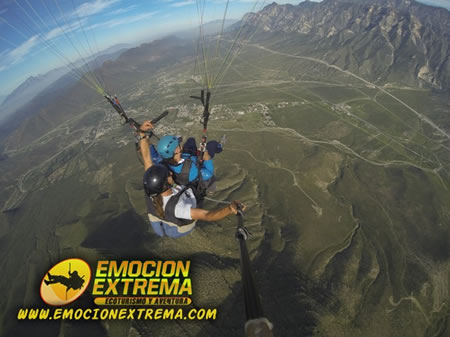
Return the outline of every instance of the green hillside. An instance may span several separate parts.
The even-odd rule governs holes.
[[[448,226],[450,222],[450,154],[448,101],[439,93],[413,87],[376,85],[346,70],[330,66],[317,59],[300,57],[302,46],[276,36],[257,43],[248,43],[235,59],[213,94],[208,138],[219,139],[224,133],[229,137],[225,149],[215,160],[218,190],[214,198],[221,200],[239,199],[247,204],[246,223],[253,235],[248,245],[266,314],[274,324],[275,336],[445,336],[448,332]],[[180,239],[158,238],[149,228],[141,183],[144,170],[135,155],[133,135],[110,106],[98,99],[62,120],[41,134],[7,139],[1,171],[0,259],[1,281],[0,335],[9,336],[47,335],[52,336],[237,336],[243,334],[244,311],[240,278],[238,245],[234,237],[235,219],[231,217],[216,223],[199,223],[194,233]],[[67,257],[80,257],[94,264],[99,259],[144,258],[192,259],[194,291],[193,301],[196,307],[218,307],[217,321],[155,322],[112,321],[89,325],[64,322],[21,326],[14,318],[19,307],[43,305],[37,290],[42,277],[51,265]],[[147,72],[136,79],[125,77],[122,82],[133,82],[120,91],[121,103],[136,120],[151,119],[167,108],[171,112],[154,131],[157,135],[174,134],[201,137],[201,107],[188,95],[197,94],[201,86],[191,78],[196,60],[185,53],[174,61],[140,69]],[[118,60],[138,62],[140,49]],[[221,58],[211,62],[211,73],[220,65]],[[217,207],[215,202],[207,201],[204,208]],[[230,42],[224,40],[222,56]],[[127,72],[115,76],[132,76]]]

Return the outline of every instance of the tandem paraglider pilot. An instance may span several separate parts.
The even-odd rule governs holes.
[[[144,132],[154,128],[150,121],[145,121],[140,128],[140,149],[144,164],[145,172],[143,180],[147,206],[148,216],[154,231],[158,236],[180,237],[189,234],[194,229],[197,220],[201,220],[210,222],[220,220],[230,215],[238,213],[238,207],[245,209],[245,206],[238,201],[234,201],[225,207],[213,210],[206,210],[201,208],[197,208],[198,203],[192,187],[181,185],[174,185],[174,180],[171,172],[167,166],[153,163],[151,158],[148,139]]]

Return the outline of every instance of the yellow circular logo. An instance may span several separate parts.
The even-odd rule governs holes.
[[[40,294],[43,301],[49,305],[58,306],[65,305],[74,301],[80,297],[88,287],[91,277],[91,269],[87,262],[78,258],[71,258],[60,262],[53,266],[45,275],[42,280],[40,288]]]

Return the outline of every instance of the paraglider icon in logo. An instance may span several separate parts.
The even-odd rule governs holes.
[[[60,262],[51,268],[45,275],[41,283],[40,291],[42,300],[50,305],[64,305],[73,302],[82,295],[87,288],[91,277],[91,271],[89,265],[84,261],[80,259],[69,259]]]
[[[54,275],[50,274],[50,272],[47,273],[49,280],[44,279],[44,283],[47,285],[56,283],[60,283],[64,285],[66,288],[66,301],[67,299],[67,292],[71,289],[75,290],[80,289],[81,289],[84,283],[84,275],[80,277],[75,269],[75,271],[71,272],[70,268],[70,263],[69,266],[69,278],[65,277],[66,276]]]

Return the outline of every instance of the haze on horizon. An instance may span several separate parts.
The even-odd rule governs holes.
[[[0,4],[0,98],[9,94],[30,76],[38,76],[58,67],[70,65],[83,57],[95,54],[109,47],[119,44],[139,44],[180,30],[198,27],[199,19],[196,0],[160,0],[148,2],[141,2],[134,0],[60,0],[56,2],[29,2],[21,3],[9,0]],[[259,10],[273,1],[233,0],[228,5],[227,19],[240,19],[245,13]],[[204,11],[203,22],[222,19],[227,1],[221,0],[207,3]],[[450,9],[450,0],[421,0],[420,2]],[[302,1],[275,1],[280,4],[290,3],[297,4]]]

